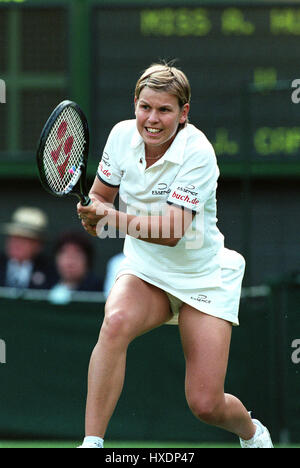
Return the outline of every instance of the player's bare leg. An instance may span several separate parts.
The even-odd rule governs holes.
[[[100,332],[99,340],[93,351],[89,368],[87,405],[86,406],[86,436],[96,436],[104,438],[107,426],[119,399],[123,386],[125,373],[127,349],[130,342],[140,335],[163,324],[171,318],[169,302],[165,293],[157,288],[132,275],[125,275],[120,277],[114,286],[107,301],[104,322]]]
[[[228,322],[200,312],[185,304],[180,312],[179,325],[186,362],[186,397],[191,410],[199,419],[208,424],[222,428],[233,433],[246,440],[250,439],[254,436],[256,429],[248,412],[244,406],[236,397],[224,393],[224,384],[227,368],[232,329],[232,325]]]

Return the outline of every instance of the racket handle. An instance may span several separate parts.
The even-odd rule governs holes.
[[[83,198],[82,196],[81,202],[82,206],[89,206],[93,203],[91,199],[90,200],[89,196],[84,196]]]

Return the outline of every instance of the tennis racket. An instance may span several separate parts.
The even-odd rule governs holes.
[[[86,175],[89,147],[89,130],[87,120],[83,112],[77,104],[67,100],[60,103],[54,110],[47,121],[42,131],[38,145],[37,154],[37,162],[41,183],[45,190],[58,197],[63,197],[69,195],[73,195],[80,199],[82,205],[86,206],[92,203],[88,195],[86,184]]]

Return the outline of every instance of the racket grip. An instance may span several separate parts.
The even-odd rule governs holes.
[[[91,199],[90,200],[89,196],[84,196],[81,200],[82,207],[83,206],[89,206],[93,203]]]

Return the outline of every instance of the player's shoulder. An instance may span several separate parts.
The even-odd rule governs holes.
[[[216,157],[215,152],[213,146],[204,133],[192,124],[188,124],[186,128],[187,136],[186,150],[185,155],[187,159],[192,160],[196,160],[201,161],[205,160],[214,163],[216,162]]]
[[[114,125],[113,129],[112,127],[111,135],[118,138],[120,137],[125,138],[127,137],[131,139],[136,129],[136,120],[134,119],[130,119],[132,120],[127,120],[121,121]]]
[[[136,120],[125,120],[117,123],[111,130],[104,149],[105,158],[110,160],[109,164],[114,163],[115,167],[119,167],[123,166],[128,159],[128,153],[130,150],[132,141],[136,131]]]
[[[213,152],[214,154],[214,150],[212,145],[205,134],[202,131],[192,124],[188,124],[186,128],[187,132],[187,140],[188,146],[192,149],[196,149],[204,151]]]

